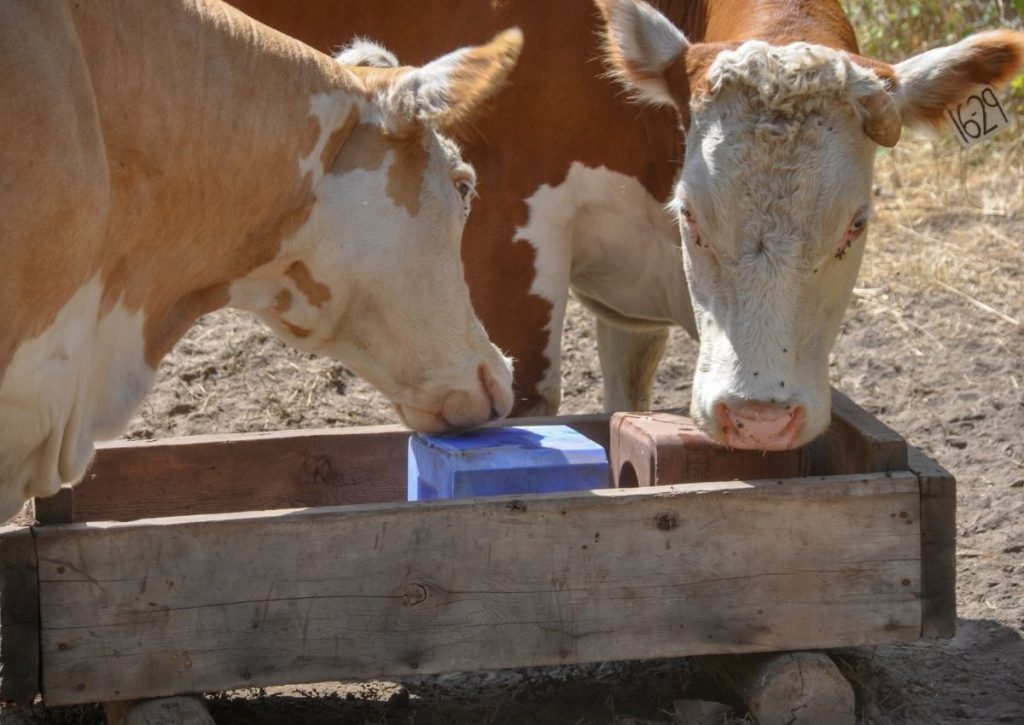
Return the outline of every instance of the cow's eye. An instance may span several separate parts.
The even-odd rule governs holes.
[[[697,221],[697,217],[689,206],[685,201],[680,200],[678,207],[680,218],[686,222],[688,228],[689,236],[695,245],[701,247],[705,246],[702,241],[700,227]]]
[[[475,195],[475,188],[473,184],[469,179],[463,178],[458,178],[454,180],[455,186],[463,201],[468,203]]]
[[[473,177],[461,176],[457,176],[453,178],[453,183],[460,197],[463,207],[464,217],[468,218],[472,206],[472,202],[477,196],[475,183]]]
[[[859,237],[866,229],[870,214],[866,211],[861,211],[852,220],[840,245],[835,254],[835,257],[840,260],[844,258],[847,251],[852,245],[853,241]]]

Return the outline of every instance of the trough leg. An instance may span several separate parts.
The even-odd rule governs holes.
[[[114,701],[103,703],[108,725],[215,725],[214,721],[207,710],[204,700],[198,696],[176,696],[172,697],[137,700]]]
[[[759,725],[855,725],[854,693],[852,687],[827,655],[812,651],[734,656],[719,656],[703,658],[705,667],[721,682],[739,695]]]

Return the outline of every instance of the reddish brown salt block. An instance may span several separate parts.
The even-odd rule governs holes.
[[[705,435],[689,417],[666,413],[615,413],[611,419],[610,459],[615,487],[623,487],[737,480],[782,479],[806,475],[808,460],[805,449],[767,453],[759,451],[735,450],[717,444]]]

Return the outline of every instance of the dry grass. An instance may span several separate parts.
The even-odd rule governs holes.
[[[1024,75],[1019,76],[1000,94],[1015,123],[992,140],[963,150],[948,131],[936,139],[906,139],[894,150],[881,152],[876,173],[876,215],[856,299],[878,312],[901,317],[892,299],[942,292],[963,298],[1010,330],[1024,323],[1024,112]],[[925,0],[848,0],[844,4],[859,33],[863,52],[893,62],[942,43],[953,43],[971,32],[998,27],[1024,29],[1024,0],[969,0],[959,3]]]
[[[879,158],[876,175],[875,219],[859,283],[858,298],[868,304],[884,302],[888,291],[921,296],[938,290],[969,299],[978,309],[1012,327],[1019,327],[1024,319],[1024,141],[1019,120],[1014,128],[1005,130],[1001,138],[981,147],[963,150],[949,137],[937,139],[909,139]]]

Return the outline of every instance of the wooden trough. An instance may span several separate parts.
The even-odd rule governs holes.
[[[946,472],[837,392],[831,431],[801,453],[802,476],[778,480],[747,480],[414,504],[404,503],[407,432],[395,426],[107,444],[80,486],[38,503],[39,526],[0,529],[0,699],[27,702],[40,692],[47,705],[144,698],[245,687],[514,667],[691,655],[725,655],[908,642],[952,634],[954,623],[954,481]],[[596,415],[557,418],[607,446],[608,416]]]

